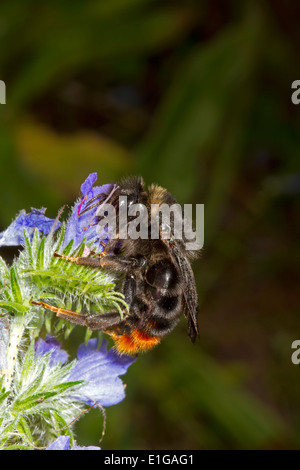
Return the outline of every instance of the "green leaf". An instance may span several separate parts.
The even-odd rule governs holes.
[[[56,252],[60,252],[59,251],[62,245],[64,239],[66,227],[66,225],[67,224],[63,223],[60,230],[59,237],[56,244],[55,248]]]
[[[11,437],[11,433],[15,430],[18,424],[20,418],[20,414],[16,416],[12,415],[12,420],[1,430],[0,443],[3,447],[3,444]]]
[[[52,329],[52,322],[53,316],[50,312],[46,312],[44,317],[45,319],[45,324],[46,332],[50,334]]]
[[[19,304],[22,304],[23,300],[20,285],[20,280],[16,270],[16,266],[14,264],[11,268],[10,273],[11,273],[10,277],[11,283],[11,288],[13,295],[14,300]]]
[[[85,335],[84,342],[86,346],[93,333],[93,330],[91,330],[87,328],[86,329]]]
[[[50,388],[50,392],[55,391],[57,395],[58,394],[64,392],[69,389],[71,389],[83,383],[83,381],[73,381],[71,382],[66,382],[62,383]]]
[[[120,318],[123,319],[123,314],[124,316],[123,312],[120,307],[118,303],[114,301],[112,301],[113,306],[115,306],[115,307],[118,311],[120,315]]]
[[[45,237],[42,237],[37,253],[36,260],[36,269],[39,270],[43,269],[44,268],[45,252]]]
[[[22,388],[23,382],[26,382],[28,378],[32,372],[32,368],[34,361],[34,340],[32,340],[27,350],[24,358],[23,359],[21,372],[19,380],[20,387]],[[40,379],[39,382],[40,384]]]
[[[23,232],[24,239],[25,243],[25,247],[27,258],[27,262],[30,268],[32,269],[34,268],[33,261],[33,255],[31,243],[26,229],[24,229]]]
[[[42,384],[47,367],[49,367],[49,362],[48,364],[42,363],[40,363],[38,372],[35,372],[36,375],[34,379],[28,384],[27,385],[25,381],[26,377],[23,377],[23,382],[22,384],[20,379],[20,383],[16,384],[16,388],[21,388],[21,386],[25,387],[24,391],[18,395],[18,399],[21,401],[26,399],[26,397],[31,396],[36,393],[40,390],[45,390],[45,388]],[[28,373],[29,377],[30,379],[30,373],[29,375]],[[50,354],[47,356],[50,357]]]
[[[3,450],[32,450],[32,447],[28,445],[24,444],[13,444],[6,447],[3,447]]]
[[[1,403],[1,402],[5,401],[5,399],[9,396],[10,392],[9,390],[7,391],[4,390],[6,389],[2,389],[0,392],[0,405]]]
[[[70,240],[70,241],[64,249],[63,251],[63,255],[68,256],[71,252],[74,242],[74,240]],[[60,258],[57,258],[57,260],[60,260]]]
[[[51,277],[53,274],[53,272],[49,270],[43,270],[27,269],[23,269],[25,270],[20,271],[28,276],[36,276],[40,277],[42,276],[47,277]]]
[[[55,300],[55,303],[62,308],[63,308],[64,304],[61,299],[57,296],[57,294],[50,292],[42,292],[44,293],[40,293],[38,297],[40,299],[51,299]]]
[[[51,370],[51,374],[49,376],[47,381],[43,383],[44,389],[50,389],[53,385],[53,383],[62,383],[65,379],[65,377],[67,377],[74,366],[74,362],[72,362],[65,365],[62,367],[58,367],[53,370]]]
[[[40,240],[40,235],[38,229],[34,229],[34,233],[33,238],[31,243],[33,258],[34,266],[32,267],[36,268],[36,256],[39,248]]]
[[[75,327],[75,325],[69,322],[63,320],[61,324],[60,323],[61,329],[64,328],[64,338],[67,339],[68,339],[69,336],[74,329]],[[57,325],[57,331],[59,331],[59,327]]]
[[[6,264],[3,258],[0,255],[0,277],[2,280],[3,283],[4,279],[10,278],[9,277],[9,268]]]
[[[79,247],[77,248],[73,254],[74,257],[82,257],[85,247],[86,246],[85,243],[81,243]]]
[[[22,435],[23,434],[25,435],[28,442],[33,446],[35,446],[35,444],[31,433],[30,428],[27,422],[24,418],[23,416],[20,416],[19,422],[17,428],[18,432]]]
[[[55,411],[52,411],[51,414],[52,418],[54,421],[54,428],[57,434],[60,435],[70,435],[70,436],[73,441],[74,437],[70,427],[61,414]]]
[[[34,408],[44,402],[44,401],[57,395],[57,391],[52,391],[50,392],[41,392],[30,396],[23,400],[16,400],[13,406],[12,411],[14,413],[18,413],[27,411]]]
[[[0,301],[0,307],[1,307],[9,311],[12,311],[18,313],[23,313],[27,312],[30,308],[21,304],[17,303],[19,302],[7,301]]]

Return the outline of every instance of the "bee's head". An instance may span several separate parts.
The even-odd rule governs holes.
[[[138,203],[143,202],[143,195],[145,195],[144,191],[144,187],[145,185],[142,177],[131,177],[133,178],[128,178],[122,181],[120,185],[119,194],[119,196],[126,196],[127,198],[127,206]]]

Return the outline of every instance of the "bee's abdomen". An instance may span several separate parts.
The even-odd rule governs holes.
[[[162,290],[169,290],[176,289],[179,282],[178,274],[175,267],[168,259],[164,259],[155,263],[147,270],[145,278],[146,282],[151,286]]]
[[[128,334],[120,334],[113,332],[107,332],[114,340],[116,349],[119,354],[127,354],[131,355],[136,354],[140,352],[144,352],[156,346],[160,342],[160,338],[155,336],[151,336],[143,331],[137,330],[133,330]]]

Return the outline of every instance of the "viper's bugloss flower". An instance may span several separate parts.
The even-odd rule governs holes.
[[[63,243],[64,248],[73,239],[73,250],[85,240],[85,244],[91,244],[98,252],[102,252],[104,248],[102,242],[106,243],[108,240],[108,236],[105,230],[100,231],[97,225],[96,212],[100,201],[104,203],[114,191],[117,185],[111,184],[105,184],[101,186],[94,186],[97,179],[97,173],[91,173],[81,186],[82,197],[77,200],[72,209],[66,224],[65,233]],[[27,214],[23,209],[16,218],[5,231],[0,233],[0,246],[9,246],[24,245],[24,230],[25,228],[31,241],[35,229],[38,229],[42,234],[47,235],[52,229],[56,230],[62,225],[58,220],[49,218],[45,216],[46,208],[39,209],[31,208],[31,212]],[[91,208],[83,214],[82,213],[86,208]]]
[[[97,173],[91,173],[81,186],[82,197],[76,202],[72,209],[72,211],[67,223],[64,239],[64,247],[73,239],[73,248],[76,248],[85,239],[86,243],[88,244],[92,243],[98,253],[103,251],[103,246],[99,243],[108,241],[107,235],[104,231],[100,232],[97,225],[96,212],[98,208],[97,202],[104,202],[114,190],[115,185],[111,184],[107,184],[93,187],[97,179]],[[91,208],[83,214],[81,213],[89,207]]]
[[[24,244],[24,228],[27,232],[31,241],[35,230],[38,229],[42,234],[46,235],[50,232],[52,228],[55,229],[59,228],[61,224],[58,220],[49,218],[45,216],[46,209],[44,208],[39,209],[31,208],[31,212],[27,214],[25,210],[22,210],[13,222],[9,226],[6,230],[0,233],[0,246],[15,246]]]
[[[87,407],[113,405],[122,401],[125,395],[123,382],[120,378],[135,360],[132,356],[120,356],[112,349],[108,349],[106,340],[100,346],[97,338],[91,339],[85,344],[80,345],[76,359],[70,360],[68,354],[53,335],[65,330],[66,338],[75,326],[63,321],[55,321],[55,312],[65,309],[84,314],[91,314],[118,309],[121,316],[123,307],[128,308],[122,293],[115,291],[115,280],[113,274],[73,263],[66,258],[77,250],[84,255],[91,251],[102,252],[109,237],[105,227],[100,229],[98,210],[111,196],[118,187],[113,184],[94,186],[98,175],[92,172],[81,186],[82,197],[75,202],[68,219],[65,223],[59,221],[60,213],[55,220],[45,216],[45,209],[31,209],[30,214],[22,210],[9,227],[0,234],[0,246],[24,245],[10,266],[0,257],[0,449],[31,449],[45,445],[50,450],[100,449],[96,447],[80,447],[74,445],[73,424]],[[49,334],[43,339],[39,338],[44,328]],[[58,438],[49,445],[49,439]]]
[[[59,363],[64,364],[68,361],[68,353],[61,348],[60,344],[57,339],[47,333],[45,340],[40,338],[35,344],[35,353],[38,355],[42,355],[46,354],[50,352],[51,353],[50,360],[50,367],[59,364]]]
[[[85,402],[89,406],[97,403],[103,406],[109,406],[117,404],[124,399],[125,395],[124,386],[119,376],[124,375],[131,364],[135,361],[135,357],[124,355],[120,356],[113,349],[107,350],[107,341],[103,340],[99,349],[98,346],[98,339],[94,338],[89,340],[87,344],[81,344],[78,349],[77,354],[78,359],[75,364],[66,380],[71,381],[83,380],[84,384],[76,391],[76,395],[71,395],[74,399]],[[45,340],[40,339],[36,342],[35,349],[36,354],[43,355],[51,352],[50,364],[55,365],[59,362],[65,363],[68,356],[66,352],[62,350],[58,341],[48,334]]]
[[[83,447],[75,445],[71,447],[70,446],[70,436],[59,436],[56,440],[49,445],[46,450],[101,450],[100,447],[95,446],[91,446]]]
[[[93,405],[96,402],[103,406],[110,406],[119,403],[125,396],[124,386],[119,376],[125,374],[129,366],[135,361],[134,357],[125,355],[119,356],[114,349],[107,350],[107,341],[103,340],[98,350],[98,338],[93,338],[88,341],[87,345],[83,344],[79,346],[77,354],[78,360],[72,370],[68,378],[69,381],[83,380],[87,383],[76,391],[75,398],[84,402],[89,405]]]

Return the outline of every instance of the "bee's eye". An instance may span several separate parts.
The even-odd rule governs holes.
[[[148,284],[154,287],[162,289],[167,289],[174,288],[178,281],[178,277],[177,272],[173,264],[167,261],[162,262],[157,262],[147,270],[146,275],[146,280]]]

